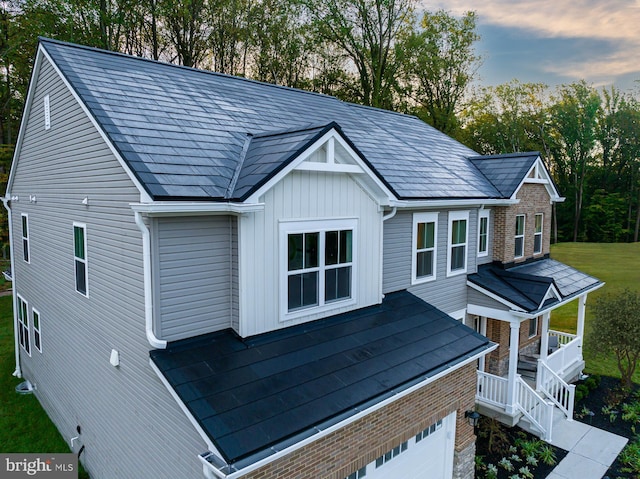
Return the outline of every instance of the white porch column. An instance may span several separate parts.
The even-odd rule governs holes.
[[[585,337],[584,336],[585,318],[585,310],[588,293],[585,293],[579,297],[578,307],[577,330],[577,336],[581,338]]]
[[[516,384],[517,368],[519,348],[520,322],[516,320],[510,322],[510,340],[509,363],[508,386],[506,412],[510,414],[514,414],[516,410],[515,402],[516,396]]]
[[[541,343],[540,348],[540,359],[546,362],[548,354],[549,342],[550,316],[551,312],[547,312],[542,315]]]
[[[487,332],[487,318],[483,316],[479,316],[479,330],[478,332],[484,336],[486,336]],[[485,372],[486,362],[486,356],[482,355],[479,359],[478,367],[479,371]]]

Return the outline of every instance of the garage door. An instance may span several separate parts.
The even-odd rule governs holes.
[[[433,424],[408,441],[389,451],[365,467],[347,477],[347,479],[446,479],[452,477],[455,433],[455,412],[443,419]]]

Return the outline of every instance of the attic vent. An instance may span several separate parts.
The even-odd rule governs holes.
[[[44,108],[45,126],[45,130],[51,129],[50,128],[50,98],[48,94],[44,97]]]

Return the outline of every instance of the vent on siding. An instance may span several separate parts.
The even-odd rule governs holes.
[[[45,126],[45,130],[51,129],[50,128],[50,98],[48,94],[44,97],[44,108]]]

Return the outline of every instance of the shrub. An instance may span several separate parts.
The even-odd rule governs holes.
[[[589,388],[583,383],[576,385],[575,394],[575,401],[576,403],[588,396],[589,392]]]
[[[592,391],[598,388],[600,384],[601,380],[600,376],[591,376],[584,381],[584,385],[588,388],[589,391]]]

